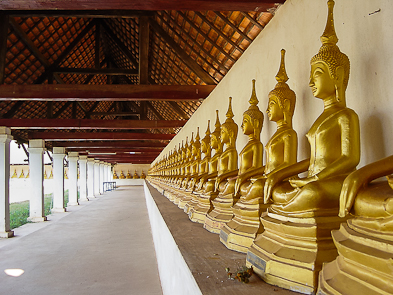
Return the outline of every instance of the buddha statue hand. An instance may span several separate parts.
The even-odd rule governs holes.
[[[300,178],[293,179],[289,179],[289,181],[292,187],[296,188],[300,188],[312,182],[317,181],[318,181],[318,179],[317,175],[313,175],[315,176],[299,179]]]
[[[267,177],[264,188],[264,204],[268,204],[269,203],[272,196],[272,193],[273,189],[276,185],[276,184],[282,180],[281,177],[279,177],[278,173],[270,173]]]
[[[367,185],[368,181],[367,174],[362,173],[363,168],[355,171],[348,176],[345,180],[340,194],[339,205],[339,217],[344,217],[349,214],[354,203],[356,197],[361,188]]]
[[[244,181],[241,175],[239,175],[236,180],[234,190],[234,196],[236,196],[239,192],[241,186]]]

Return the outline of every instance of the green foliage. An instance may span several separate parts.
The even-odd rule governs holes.
[[[11,229],[13,229],[21,226],[30,222],[26,220],[29,216],[29,201],[23,201],[25,202],[14,203],[10,204],[10,225]],[[51,214],[51,208],[53,208],[53,194],[48,194],[50,195],[45,195],[44,202],[44,208],[45,216]],[[68,190],[66,190],[64,195],[65,203],[66,205],[68,202]]]

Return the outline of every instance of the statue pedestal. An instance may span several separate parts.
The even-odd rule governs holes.
[[[187,214],[189,214],[190,210],[192,210],[196,205],[197,207],[199,197],[199,193],[193,192],[190,195],[191,198],[190,199],[184,206],[184,212]]]
[[[261,214],[266,211],[269,205],[265,205],[262,198],[258,198],[248,202],[240,200],[233,206],[233,218],[226,224],[222,227],[220,234],[220,241],[228,248],[239,252],[246,253],[258,234],[263,233],[263,226],[261,225],[260,218]]]
[[[182,209],[188,214],[189,213],[185,211],[188,210],[188,207],[186,210],[185,206],[191,201],[192,197],[192,190],[188,190],[187,188],[187,190],[183,192],[182,196],[179,198],[178,205],[179,208]]]
[[[255,273],[259,275],[265,282],[290,290],[306,294],[315,294],[318,283],[318,274],[321,269],[324,262],[328,262],[334,260],[338,253],[331,237],[331,229],[339,229],[340,223],[344,221],[339,216],[307,218],[289,217],[271,213],[268,208],[268,212],[262,214],[261,221],[265,231],[257,237],[247,253],[246,265],[253,268]]]
[[[219,234],[223,226],[233,218],[233,212],[232,207],[238,199],[238,197],[234,197],[233,193],[222,196],[218,195],[212,202],[214,209],[207,214],[205,218],[204,228],[213,233]]]
[[[393,267],[392,263],[393,251],[393,232],[383,233],[368,229],[360,228],[353,224],[353,220],[349,220],[341,225],[340,229],[332,232],[333,239],[337,248],[339,255],[335,260],[324,265],[319,278],[318,294],[393,294]]]
[[[190,220],[194,222],[204,224],[205,222],[205,218],[208,212],[212,209],[212,205],[211,201],[215,198],[217,197],[218,193],[213,192],[209,192],[204,194],[200,194],[197,201],[198,201],[197,205],[196,205],[189,210],[188,215]]]

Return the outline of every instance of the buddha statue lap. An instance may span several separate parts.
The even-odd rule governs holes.
[[[220,140],[221,126],[218,114],[218,110],[216,110],[216,119],[215,128],[214,132],[210,134],[210,147],[214,154],[210,159],[208,163],[208,174],[204,178],[207,180],[203,183],[201,191],[198,194],[197,204],[189,210],[189,217],[191,221],[204,224],[206,215],[208,212],[212,210],[212,205],[211,201],[219,194],[215,187],[216,178],[218,173],[218,165],[222,152],[222,144]]]
[[[266,166],[262,167],[263,171],[258,173],[247,181],[248,186],[240,187],[240,199],[233,207],[234,217],[222,229],[220,233],[220,240],[229,248],[240,252],[247,253],[248,249],[252,244],[257,235],[263,231],[260,220],[261,214],[266,211],[270,203],[264,204],[263,191],[267,176],[274,172],[297,162],[297,135],[292,126],[292,118],[294,111],[296,100],[296,96],[286,83],[288,79],[286,73],[284,60],[285,50],[281,50],[281,64],[276,78],[278,82],[274,89],[269,94],[269,99],[267,113],[270,120],[277,123],[277,130],[266,145]],[[262,163],[261,155],[256,159]],[[257,132],[261,130],[254,130]]]
[[[233,114],[231,104],[231,99],[230,97],[228,111],[226,115],[227,119],[223,125],[222,123],[220,137],[221,143],[225,145],[225,149],[222,153],[219,160],[219,167],[215,183],[215,190],[219,192],[217,197],[212,201],[213,209],[207,213],[204,224],[204,228],[211,232],[218,234],[224,224],[232,218],[232,205],[238,200],[234,198],[234,190],[236,181],[234,177],[238,175],[238,156],[235,143],[237,138],[238,128],[237,124],[233,120]]]
[[[311,59],[310,87],[314,96],[322,100],[324,104],[324,111],[313,124],[307,135],[311,148],[310,158],[270,174],[265,182],[264,197],[266,201],[272,198],[273,203],[261,218],[265,231],[257,237],[247,253],[247,266],[253,266],[255,272],[267,282],[285,288],[308,294],[315,293],[318,283],[318,273],[322,267],[322,262],[331,261],[338,255],[330,234],[331,230],[338,229],[343,220],[338,217],[339,197],[343,182],[346,176],[355,170],[360,158],[359,122],[358,117],[354,111],[346,107],[345,92],[349,77],[349,58],[341,52],[336,44],[338,40],[334,30],[333,15],[334,0],[328,0],[328,20],[324,33],[321,38],[322,44],[318,54]],[[306,178],[300,178],[296,175],[308,170]]]
[[[341,217],[352,216],[346,223],[342,223],[340,229],[332,232],[333,239],[337,248],[339,255],[335,260],[324,265],[320,274],[319,281],[318,294],[393,294],[393,271],[392,267],[393,247],[393,182],[390,175],[393,171],[393,156],[391,156],[365,166],[349,175],[344,182],[340,197],[340,209],[339,213]],[[371,182],[383,176],[388,176],[388,181],[379,180]]]

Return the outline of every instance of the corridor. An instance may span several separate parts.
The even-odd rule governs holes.
[[[37,224],[28,224],[15,230],[16,237],[9,239],[0,239],[0,294],[15,295],[53,294],[58,295],[66,294],[71,295],[105,294],[109,295],[144,294],[154,295],[162,294],[154,248],[144,195],[143,186],[123,186],[114,191],[106,193],[88,202],[83,202],[80,206],[70,207],[68,212],[48,216],[49,221]],[[3,271],[7,269],[21,269],[25,272],[19,277],[9,276]]]

